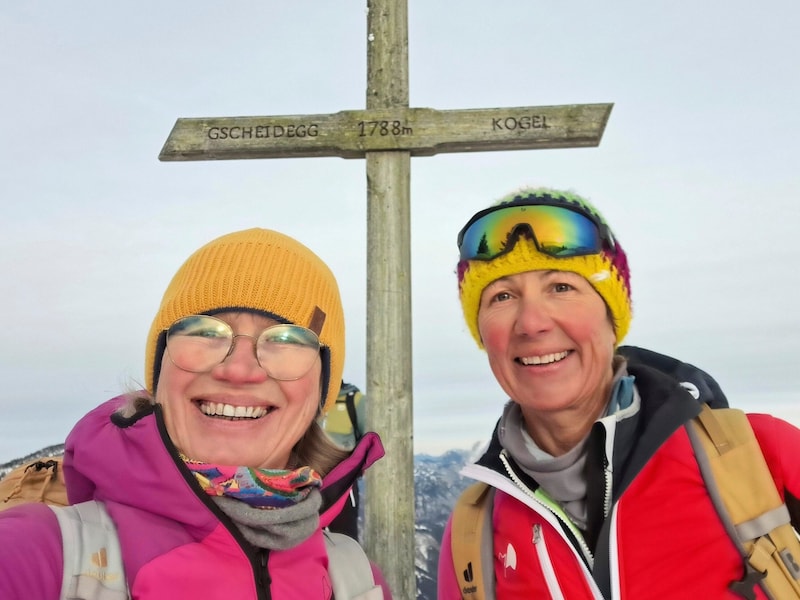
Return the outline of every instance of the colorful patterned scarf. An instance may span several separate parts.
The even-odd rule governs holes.
[[[193,473],[203,490],[210,496],[223,496],[236,499],[256,508],[273,509],[291,506],[304,500],[312,490],[321,486],[321,478],[317,472],[307,466],[292,470],[279,470],[215,465],[192,460],[181,455],[187,467]]]

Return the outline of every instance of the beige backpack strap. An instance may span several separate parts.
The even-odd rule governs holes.
[[[459,497],[454,508],[451,526],[451,545],[453,562],[462,597],[467,600],[494,600],[494,582],[492,516],[494,489],[484,483],[478,482],[468,487]]]
[[[687,428],[707,490],[728,533],[739,549],[745,562],[745,572],[743,580],[731,583],[731,590],[747,598],[754,598],[753,589],[757,584],[774,599],[800,598],[800,543],[791,525],[789,513],[781,498],[746,415],[738,409],[711,409],[705,404],[700,414]]]

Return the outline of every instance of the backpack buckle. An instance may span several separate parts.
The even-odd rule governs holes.
[[[746,600],[756,600],[755,589],[766,576],[766,574],[759,571],[746,562],[745,565],[745,573],[743,579],[732,582],[729,586],[729,589]]]

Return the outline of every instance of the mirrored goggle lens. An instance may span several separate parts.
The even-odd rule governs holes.
[[[201,315],[193,315],[178,320],[167,330],[166,339],[167,352],[173,364],[184,370],[197,373],[210,371],[214,366],[223,362],[231,352],[235,337],[255,338],[245,335],[235,335],[230,325],[214,317]],[[273,378],[283,380],[299,379],[308,372],[319,354],[320,346],[319,338],[313,331],[300,326],[288,324],[272,326],[262,331],[254,341],[255,357],[261,367]]]
[[[517,205],[499,208],[481,216],[465,227],[459,235],[460,260],[490,260],[511,249],[517,233],[525,229],[529,230],[539,251],[555,258],[562,258],[599,253],[602,249],[602,240],[596,224],[583,214],[563,207],[542,205],[522,206]]]

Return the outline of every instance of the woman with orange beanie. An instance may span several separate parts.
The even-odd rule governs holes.
[[[146,390],[124,395],[104,403],[80,420],[66,440],[64,470],[70,503],[94,500],[103,505],[115,527],[121,548],[121,572],[108,572],[109,552],[93,554],[91,570],[76,575],[77,584],[116,590],[71,597],[157,599],[185,598],[275,600],[332,598],[332,585],[323,528],[335,517],[361,473],[384,454],[378,435],[369,432],[351,452],[332,444],[316,421],[336,402],[345,356],[344,314],[335,277],[319,257],[295,239],[271,230],[250,229],[225,235],[201,247],[180,267],[167,288],[148,335],[145,354]],[[70,548],[62,549],[59,525],[52,511],[44,504],[29,504],[0,512],[0,595],[4,600],[59,599]],[[378,570],[373,569],[377,583],[366,598],[391,598]]]

